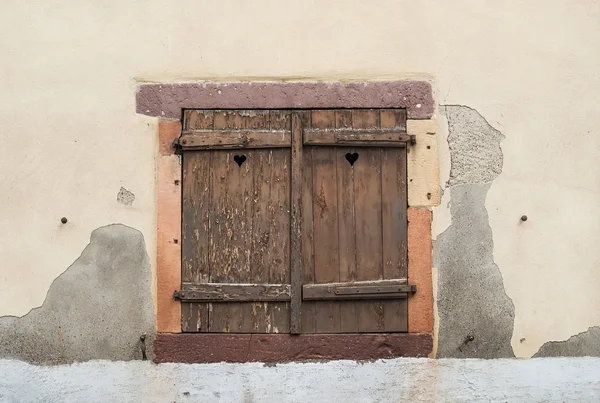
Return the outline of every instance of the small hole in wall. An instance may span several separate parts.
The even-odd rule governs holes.
[[[174,244],[178,244],[178,239],[175,239],[173,240]]]
[[[427,193],[427,199],[430,200],[432,196],[432,194],[431,193]]]
[[[427,145],[427,149],[430,149],[432,147],[428,146]]]
[[[175,180],[174,183],[174,185],[178,186],[180,182],[179,180]]]

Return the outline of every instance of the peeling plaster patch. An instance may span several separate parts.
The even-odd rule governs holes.
[[[556,341],[548,342],[542,345],[534,357],[553,357],[568,356],[572,357],[589,356],[600,357],[600,327],[591,327],[586,331],[571,337],[565,341]]]
[[[131,206],[135,200],[135,196],[134,194],[123,187],[121,187],[117,195],[117,201],[122,204],[126,205]]]
[[[434,266],[438,268],[438,296],[437,300],[439,319],[438,344],[437,357],[484,358],[514,357],[511,342],[514,320],[514,307],[511,300],[506,295],[498,266],[493,261],[493,246],[492,233],[485,207],[485,200],[489,188],[488,184],[456,185],[450,189],[452,201],[451,209],[452,217],[452,225],[443,233],[438,236],[434,248]],[[474,339],[468,341],[469,335]]]
[[[96,359],[128,360],[141,359],[141,351],[139,338],[142,333],[147,333],[148,358],[153,359],[152,345],[154,330],[154,312],[152,300],[152,273],[143,235],[135,229],[118,224],[114,224],[94,230],[91,235],[90,242],[78,259],[52,283],[42,306],[19,318],[10,316],[0,317],[0,358],[13,358],[41,364],[57,364]]]
[[[449,130],[448,143],[451,156],[451,164],[449,186],[465,183],[487,183],[493,181],[502,172],[503,156],[499,143],[506,137],[495,129],[475,110],[465,106],[447,105],[445,107]]]
[[[450,179],[443,200],[450,209],[451,225],[436,237],[434,244],[434,265],[437,269],[438,280],[436,297],[439,322],[437,337],[437,357],[468,357],[487,358],[514,357],[511,342],[514,324],[514,305],[506,294],[500,270],[493,260],[493,238],[485,203],[490,184],[501,172],[503,159],[500,144],[504,136],[498,131],[490,126],[478,112],[465,106],[445,106],[449,132],[448,139],[451,161]]]

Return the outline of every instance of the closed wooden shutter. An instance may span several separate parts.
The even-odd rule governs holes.
[[[187,110],[184,114],[184,129],[179,142],[182,149],[183,178],[182,245],[182,289],[176,295],[182,302],[182,331],[187,332],[291,333],[407,332],[407,297],[414,289],[407,285],[406,188],[406,147],[410,140],[406,133],[406,114],[402,109],[363,110],[339,110],[304,111],[258,110],[248,111]]]
[[[184,132],[180,140],[185,151],[182,157],[183,170],[182,253],[182,330],[186,332],[289,333],[290,267],[290,196],[291,120],[289,111],[185,111]]]
[[[304,235],[302,331],[320,333],[363,332],[407,332],[407,304],[405,290],[407,271],[407,248],[406,137],[406,116],[404,110],[320,110],[310,112],[309,126],[304,133],[303,207]]]

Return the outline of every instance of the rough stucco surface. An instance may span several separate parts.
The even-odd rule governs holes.
[[[503,159],[500,143],[505,137],[499,131],[495,129],[475,110],[466,106],[446,105],[444,109],[448,123],[448,145],[451,157],[451,168],[448,186],[471,183],[488,183],[495,179],[502,171]]]
[[[451,225],[442,233],[438,235],[434,243],[434,265],[438,270],[437,298],[438,330],[437,357],[465,357],[494,358],[514,356],[511,345],[514,317],[514,306],[505,292],[501,273],[493,258],[494,243],[485,203],[491,181],[499,175],[502,169],[502,154],[499,142],[505,137],[492,127],[473,109],[462,106],[445,106],[449,129],[448,140],[451,162],[449,185],[444,191],[450,193]]]
[[[305,402],[344,402],[351,403],[388,402],[594,402],[600,401],[599,358],[547,358],[527,360],[453,360],[399,359],[378,361],[367,363],[346,361],[282,364],[270,367],[259,363],[237,364],[164,364],[156,365],[146,362],[113,362],[99,361],[52,367],[38,367],[15,361],[0,361],[0,399],[3,403],[54,402],[200,402],[204,403]]]
[[[545,343],[533,357],[550,357],[569,356],[573,357],[582,356],[589,356],[600,357],[600,327],[591,327],[586,331],[571,337],[565,341],[555,341]]]
[[[148,356],[152,358],[151,347],[154,329],[154,315],[151,291],[152,274],[143,236],[138,230],[116,224],[100,228],[92,232],[89,244],[77,260],[53,282],[41,307],[34,309],[23,317],[0,317],[0,357],[15,358],[36,363],[51,364],[66,363],[96,359],[133,360],[142,358],[140,342],[140,336],[144,333],[149,334],[146,340]]]
[[[312,81],[391,81],[401,79],[426,80],[432,83],[437,104],[465,104],[471,106],[507,137],[502,143],[504,163],[501,175],[493,182],[485,202],[494,241],[494,260],[500,268],[506,291],[516,307],[512,346],[517,356],[531,356],[547,341],[563,340],[600,324],[600,274],[596,249],[600,242],[600,150],[600,73],[600,2],[588,0],[489,2],[424,0],[417,2],[381,0],[376,4],[354,0],[340,2],[325,0],[290,2],[208,2],[199,7],[197,1],[182,0],[165,8],[165,1],[124,2],[109,1],[41,2],[3,0],[0,16],[0,141],[8,146],[0,148],[0,315],[23,315],[42,303],[50,285],[81,253],[93,228],[118,221],[143,232],[151,262],[155,259],[156,201],[155,163],[157,118],[136,114],[136,90],[142,82],[249,81],[307,80]],[[114,197],[121,185],[137,196],[131,207],[118,203]],[[528,214],[528,223],[518,224],[519,216]],[[434,228],[443,215],[435,209]],[[438,152],[445,154],[448,146],[443,142]],[[59,224],[62,216],[69,218],[66,225]]]
[[[489,358],[510,357],[514,356],[511,345],[514,316],[514,307],[504,290],[502,279],[498,266],[493,261],[493,245],[492,234],[484,204],[489,185],[483,184],[458,185],[445,190],[451,192],[452,225],[436,239],[434,250],[434,264],[438,269],[438,289],[437,306],[439,321],[437,357],[468,357]],[[474,337],[472,341],[465,341],[470,336]]]

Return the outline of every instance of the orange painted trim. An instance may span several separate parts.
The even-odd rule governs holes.
[[[181,287],[181,180],[182,176],[180,158],[173,154],[174,150],[172,146],[173,140],[181,134],[181,125],[179,121],[159,121],[159,154],[157,164],[158,187],[157,238],[157,266],[156,270],[157,280],[157,332],[181,333],[181,303],[173,299],[173,292]]]
[[[431,231],[432,213],[429,209],[408,208],[408,283],[417,285],[417,292],[408,299],[408,331],[411,333],[432,333],[434,323],[433,300],[432,265],[432,242]]]

